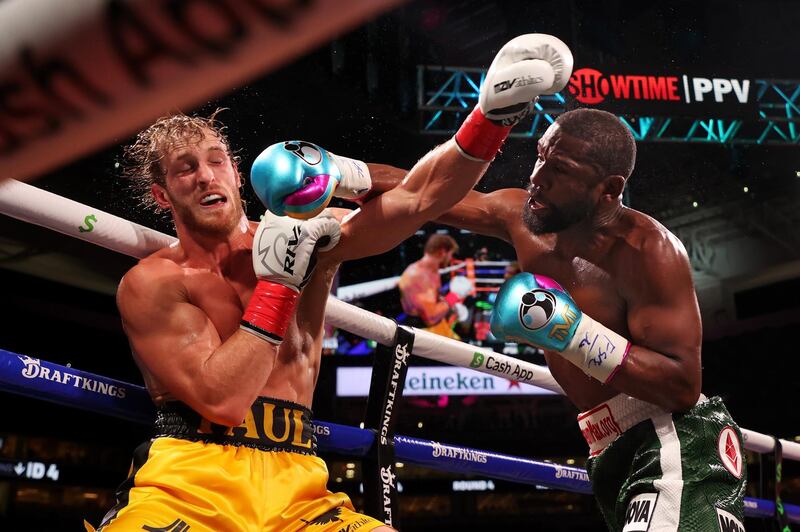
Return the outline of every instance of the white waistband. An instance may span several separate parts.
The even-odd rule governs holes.
[[[596,456],[617,438],[630,428],[647,419],[669,413],[657,405],[622,394],[620,394],[589,410],[578,415],[578,425],[589,446],[590,456]],[[701,394],[697,404],[706,400],[705,396]]]

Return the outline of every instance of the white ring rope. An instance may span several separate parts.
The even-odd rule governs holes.
[[[563,391],[547,369],[538,365],[504,355],[482,347],[478,347],[411,327],[415,335],[412,354],[456,366],[473,369],[480,372],[533,385],[563,395]],[[326,311],[326,322],[334,326],[373,340],[384,345],[392,345],[397,324],[389,319],[338,300],[331,296],[328,300]],[[490,360],[492,367],[509,369],[491,369],[488,365]]]
[[[443,268],[440,268],[439,271],[440,275],[441,275],[455,271],[465,267],[466,266],[466,262],[460,262]]]
[[[115,251],[137,257],[145,256],[159,247],[177,242],[175,238],[116,216],[20,182],[7,181],[0,184],[0,213],[108,248]],[[424,331],[414,329],[415,337],[413,354],[462,367],[471,367],[476,353],[494,357],[499,362],[509,362],[520,371],[531,370],[531,377],[527,379],[513,377],[505,372],[488,370],[484,364],[473,369],[505,378],[511,378],[550,390],[563,395],[562,391],[546,368]],[[386,345],[392,345],[396,324],[391,320],[340,301],[331,296],[326,307],[326,319],[333,325]],[[775,446],[774,437],[742,428],[746,449],[761,453],[772,452]],[[780,439],[784,458],[800,461],[800,443]],[[97,215],[96,230],[84,232],[79,231],[87,212]]]
[[[344,286],[337,287],[336,297],[343,301],[351,301],[389,291],[395,288],[399,284],[400,276],[391,277]]]
[[[475,261],[474,264],[476,267],[493,266],[502,266],[504,267],[509,265],[512,261],[507,261]]]
[[[400,281],[400,275],[396,276],[343,286],[336,289],[336,297],[344,301],[352,301],[377,294],[381,294],[395,288]],[[439,274],[442,275],[453,271],[462,269],[466,266],[467,262],[461,262],[439,269]],[[503,284],[506,279],[481,277],[475,277],[475,283],[498,284]],[[504,266],[508,265],[508,261],[485,261],[481,262],[474,262],[475,266]]]
[[[349,285],[339,287],[336,293],[336,297],[343,301],[351,301],[385,292],[393,289],[399,284],[400,276],[391,277]],[[443,275],[466,267],[467,262],[464,261],[439,269],[439,273]],[[477,261],[473,263],[476,267],[485,266],[507,266],[510,261]],[[505,279],[489,279],[476,277],[475,282],[494,283],[502,284]]]
[[[143,258],[156,251],[177,242],[176,238],[94,208],[18,181],[8,179],[0,183],[0,212],[17,219],[40,226],[137,258]],[[81,231],[88,216],[94,216],[91,230]]]

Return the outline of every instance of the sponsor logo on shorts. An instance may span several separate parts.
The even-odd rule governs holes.
[[[146,525],[142,525],[141,529],[150,532],[188,532],[191,527],[186,522],[181,519],[177,519],[168,525],[161,527],[153,527]]]
[[[579,427],[586,441],[590,448],[590,455],[594,456],[600,453],[603,449],[617,438],[622,432],[611,411],[607,404],[603,404],[579,416],[578,421]]]
[[[340,516],[342,509],[341,507],[335,507],[331,509],[310,520],[300,519],[304,523],[309,526],[321,526],[336,522],[342,522],[339,516]]]
[[[237,441],[263,444],[303,452],[314,449],[315,443],[314,428],[308,416],[308,412],[302,409],[274,403],[267,401],[257,401],[247,410],[244,421],[238,426],[230,427],[214,424],[206,419],[202,419],[197,429],[198,434],[207,434],[230,437]]]
[[[726,426],[720,433],[718,439],[718,452],[721,462],[728,471],[737,478],[741,478],[743,469],[743,459],[741,451],[741,444],[737,433],[732,426]]]
[[[719,508],[716,508],[720,530],[722,532],[745,532],[744,524],[732,514]]]
[[[644,532],[648,530],[654,513],[658,497],[658,493],[648,493],[638,495],[630,500],[626,511],[624,526],[621,532]]]
[[[57,369],[47,367],[42,365],[40,359],[18,355],[17,358],[25,365],[20,374],[27,379],[42,379],[64,385],[69,385],[84,390],[88,390],[95,393],[123,399],[127,394],[127,388],[98,380],[89,378]]]
[[[452,458],[472,462],[483,463],[487,463],[488,457],[486,454],[479,451],[468,449],[445,446],[437,442],[432,442],[433,446],[432,455],[435,458],[441,457]]]
[[[373,522],[371,518],[365,517],[360,517],[357,521],[350,523],[343,527],[338,529],[337,532],[353,532],[362,528],[363,526]]]

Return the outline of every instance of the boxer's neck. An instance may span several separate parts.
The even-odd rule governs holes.
[[[565,230],[558,233],[555,249],[558,254],[565,258],[580,257],[595,262],[593,259],[605,255],[619,230],[626,208],[618,202],[597,209],[593,214],[585,220]]]

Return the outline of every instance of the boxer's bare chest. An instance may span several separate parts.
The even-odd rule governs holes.
[[[403,289],[414,293],[432,291],[438,293],[441,286],[440,275],[438,271],[430,268],[426,268],[416,264],[410,267],[408,271],[404,273],[404,284]]]
[[[232,335],[238,328],[243,311],[254,289],[256,280],[254,276],[247,276],[241,275],[228,277],[209,271],[185,269],[184,285],[188,302],[203,310],[217,331],[222,342]]]
[[[186,269],[186,276],[184,280],[188,302],[202,309],[215,327],[223,342],[239,328],[241,317],[255,287],[256,279],[252,272],[245,270],[241,273],[227,275],[211,272]],[[306,288],[299,297],[296,317],[291,320],[285,341],[280,351],[298,350],[304,342],[298,338],[298,328],[314,329],[316,324],[320,326],[324,317],[324,309],[333,272],[321,269],[314,273]],[[312,330],[302,330],[313,334]]]
[[[626,304],[618,289],[620,278],[615,269],[615,259],[613,249],[597,258],[563,257],[550,246],[524,231],[513,239],[513,242],[522,271],[548,276],[557,281],[570,295],[584,312],[622,334],[627,333],[626,318]]]
[[[612,253],[606,256],[602,260],[592,261],[578,257],[564,258],[529,234],[521,234],[515,238],[513,242],[522,271],[543,275],[553,278],[569,293],[583,312],[624,336],[629,336],[627,324],[627,306],[618,289],[619,277],[614,267],[615,261]],[[546,356],[551,372],[564,389],[569,397],[580,409],[585,410],[613,396],[617,393],[588,377],[584,373],[557,354],[547,352]]]

